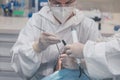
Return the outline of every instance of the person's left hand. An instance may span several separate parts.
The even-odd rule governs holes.
[[[81,43],[77,42],[77,43],[70,44],[65,46],[64,51],[64,53],[72,57],[79,58],[83,58],[83,51],[84,45]]]
[[[78,69],[78,64],[76,63],[76,59],[73,57],[71,57],[66,54],[61,54],[60,58],[62,65],[62,67],[70,69]]]

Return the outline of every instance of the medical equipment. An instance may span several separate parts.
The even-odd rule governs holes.
[[[76,57],[76,61],[79,67],[80,75],[79,76],[81,79],[82,73],[87,77],[88,77],[89,80],[91,80],[84,71],[81,67],[80,63],[81,65],[81,60],[77,58]],[[75,42],[79,42],[78,39],[77,32],[75,28],[73,27],[71,27],[71,29],[73,40],[74,44]]]
[[[76,42],[78,42],[78,38],[77,34],[76,29],[72,27],[71,29],[73,40],[74,44]],[[80,64],[80,62],[81,64],[80,59],[76,58],[77,63]]]
[[[72,27],[71,29],[73,40],[74,44],[76,42],[78,42],[78,38],[77,34],[76,29]],[[81,77],[82,73],[81,70],[82,70],[80,66],[80,62],[81,64],[80,59],[76,58],[76,61],[79,66],[80,73],[79,77]]]
[[[59,55],[55,63],[54,70],[54,71],[59,70],[62,68],[62,65],[59,63],[59,56],[63,53],[61,53],[57,44],[56,45],[59,52]],[[65,47],[66,44],[67,43],[63,40],[60,41],[64,44]],[[58,65],[60,64],[60,66]]]
[[[62,42],[65,46],[66,44],[66,43],[63,39]]]

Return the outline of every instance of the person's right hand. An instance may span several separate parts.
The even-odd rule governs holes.
[[[53,44],[55,44],[61,41],[60,40],[56,35],[50,33],[44,32],[40,35],[39,41],[35,44],[37,44],[37,49],[40,49],[37,51],[43,51],[44,50],[49,46]]]

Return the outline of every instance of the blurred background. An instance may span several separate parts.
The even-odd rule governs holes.
[[[19,13],[20,16],[20,12],[21,10],[21,15],[23,14],[22,11],[24,12],[24,16],[28,17],[27,16],[29,12],[34,12],[41,9],[42,6],[46,5],[47,0],[0,0],[0,15],[5,15],[3,11],[3,7],[4,9],[5,7],[9,9],[11,8],[13,11],[14,9],[13,14],[14,16],[17,15],[17,11],[19,10],[18,14]],[[107,12],[120,12],[120,8],[119,3],[120,5],[120,0],[76,0],[78,1],[77,8],[83,10],[99,9],[100,11]]]
[[[77,7],[84,10],[97,9],[101,10],[99,11],[108,12],[120,12],[120,7],[119,3],[120,5],[120,0],[78,0],[79,5],[78,3]]]
[[[15,42],[18,36],[20,30],[24,27],[25,27],[26,23],[31,16],[32,18],[32,14],[39,11],[42,7],[47,5],[47,0],[0,0],[0,80],[22,80],[13,70],[10,65],[11,57],[11,56],[9,53],[11,48]],[[120,27],[120,0],[78,0],[77,4],[77,8],[81,10],[84,14],[86,16],[94,20],[98,24],[98,28],[102,35],[107,37],[112,35],[117,32]]]

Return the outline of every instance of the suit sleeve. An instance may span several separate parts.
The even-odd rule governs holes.
[[[24,27],[21,31],[17,40],[15,44],[11,50],[11,54],[13,55],[12,57],[12,61],[11,63],[13,68],[21,77],[25,79],[28,78],[32,77],[35,73],[39,67],[40,66],[40,62],[38,56],[42,54],[37,55],[39,54],[34,51],[32,46],[35,40],[35,32],[37,32],[36,28],[32,25],[36,23],[34,21],[35,17],[33,14],[33,18],[28,21],[26,27]]]
[[[84,51],[83,51],[86,64],[87,68],[87,70],[89,74],[92,78],[99,78],[101,79],[106,78],[110,78],[114,76],[120,75],[120,66],[119,68],[120,64],[120,33],[117,34],[112,37],[107,38],[101,42],[88,41],[85,45]]]

